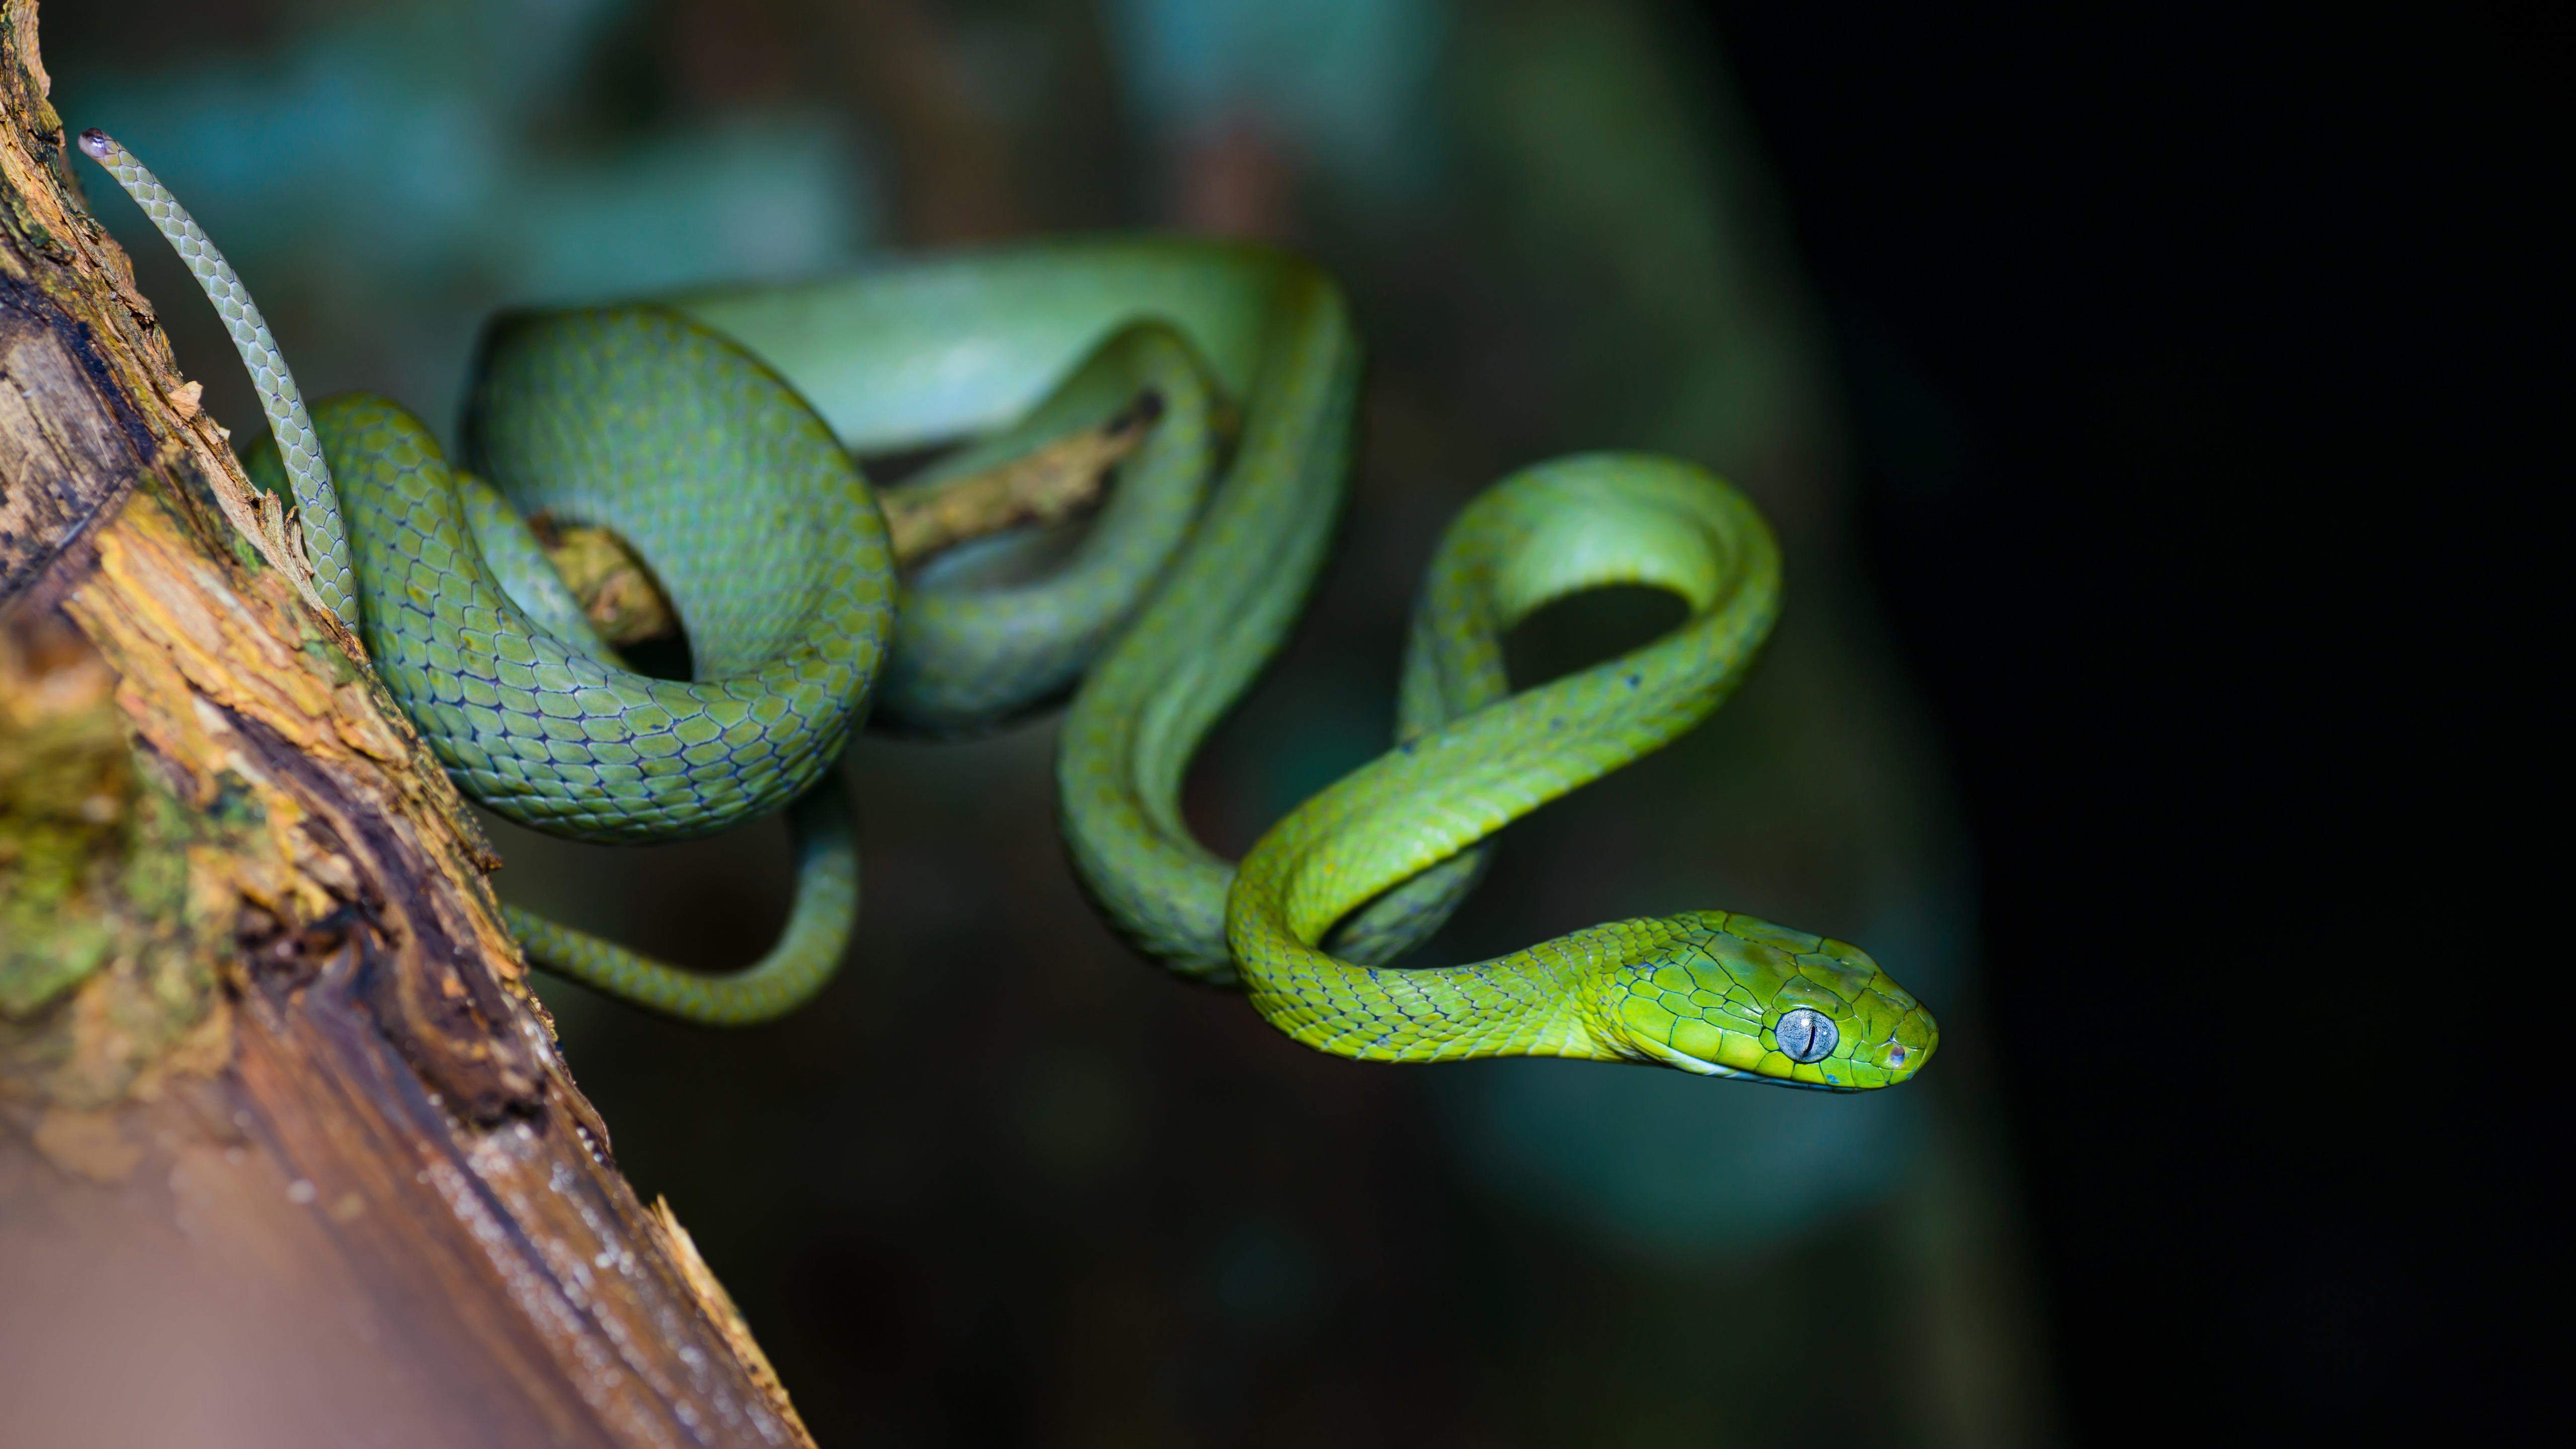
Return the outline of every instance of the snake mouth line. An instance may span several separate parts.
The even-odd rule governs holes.
[[[1692,1057],[1666,1045],[1646,1040],[1637,1040],[1636,1044],[1645,1054],[1647,1060],[1636,1061],[1640,1065],[1660,1065],[1675,1068],[1695,1075],[1788,1088],[1848,1094],[1871,1090],[1866,1085],[1810,1082],[1728,1067]]]

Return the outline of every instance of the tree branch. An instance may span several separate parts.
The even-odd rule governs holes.
[[[1163,412],[1159,396],[1147,390],[1119,413],[1095,426],[1073,432],[991,467],[882,490],[878,496],[886,517],[895,565],[907,574],[961,543],[1007,530],[1064,523],[1100,504],[1113,466],[1140,447]],[[604,640],[618,646],[674,637],[680,632],[678,617],[649,568],[614,530],[602,526],[565,524],[541,513],[528,520],[544,552]]]
[[[194,386],[182,377],[125,257],[82,206],[37,50],[35,0],[0,0],[0,595],[16,594],[0,624],[0,1366],[0,1421],[12,1442],[307,1443],[611,1444],[806,1444],[808,1438],[743,1325],[667,1210],[647,1210],[616,1170],[605,1129],[566,1071],[483,874],[499,865],[431,754],[368,670],[356,640],[319,609]]]

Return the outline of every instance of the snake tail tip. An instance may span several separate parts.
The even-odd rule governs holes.
[[[83,131],[79,138],[81,148],[94,159],[104,162],[116,144],[108,134],[101,129],[91,128]]]

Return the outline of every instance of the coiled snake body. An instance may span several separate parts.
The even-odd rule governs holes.
[[[788,807],[798,844],[798,899],[777,949],[744,973],[700,976],[509,907],[531,962],[692,1022],[756,1022],[800,1004],[837,969],[857,912],[856,849],[831,765],[862,715],[921,734],[989,730],[1074,689],[1056,765],[1063,831],[1075,867],[1104,913],[1138,948],[1183,975],[1241,988],[1268,1021],[1310,1047],[1364,1060],[1431,1061],[1510,1054],[1585,1057],[1844,1091],[1893,1084],[1919,1070],[1938,1040],[1932,1016],[1855,947],[1721,911],[1609,923],[1477,965],[1418,970],[1386,965],[1435,930],[1475,882],[1486,838],[1523,813],[1667,743],[1713,711],[1750,667],[1775,617],[1780,565],[1769,531],[1742,495],[1697,467],[1643,455],[1585,455],[1528,468],[1481,495],[1443,538],[1413,622],[1394,749],[1295,809],[1232,866],[1193,839],[1178,804],[1190,756],[1288,632],[1326,553],[1345,473],[1359,349],[1337,289],[1302,262],[1255,248],[1163,241],[1069,242],[916,263],[821,282],[680,297],[656,304],[501,317],[488,329],[455,469],[424,425],[386,399],[356,394],[307,409],[247,290],[173,197],[123,147],[94,130],[80,142],[142,206],[208,290],[257,384],[273,433],[247,460],[262,486],[292,493],[317,593],[367,644],[378,672],[461,787],[498,813],[546,831],[606,843],[697,836]],[[1148,390],[1164,409],[1094,527],[1060,568],[1032,583],[976,589],[897,581],[879,508],[852,455],[982,435],[942,468],[984,467],[1106,418]],[[616,531],[645,557],[689,631],[694,681],[629,671],[548,566],[521,515],[538,510]],[[1547,601],[1616,582],[1661,587],[1689,604],[1682,626],[1632,653],[1518,694],[1503,676],[1501,635]]]

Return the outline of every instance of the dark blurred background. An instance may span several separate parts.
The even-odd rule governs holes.
[[[1941,1014],[1943,1055],[1914,1087],[1850,1100],[1559,1062],[1388,1070],[1305,1054],[1228,998],[1163,980],[1122,951],[1079,900],[1053,835],[1047,725],[967,747],[862,741],[846,763],[867,841],[867,910],[848,971],[798,1019],[738,1036],[680,1030],[547,982],[567,1053],[641,1191],[669,1195],[826,1444],[2020,1445],[2256,1432],[2368,1442],[2448,1389],[2439,1294],[2469,1250],[2427,1226],[2426,1137],[2476,1127],[2440,1103],[2445,920],[2492,920],[2516,898],[2411,823],[2479,767],[2426,762],[2408,701],[2524,689],[2446,642],[2445,607],[2536,605],[2537,579],[2490,544],[2537,475],[2504,440],[2558,385],[2525,366],[2539,299],[2495,284],[2535,254],[2540,187],[2505,142],[2538,128],[2537,21],[2074,15],[2003,6],[1585,0],[57,0],[42,17],[56,103],[71,125],[109,127],[162,172],[257,291],[309,393],[376,387],[449,424],[478,320],[497,305],[835,269],[886,251],[1116,226],[1264,237],[1311,252],[1349,287],[1373,357],[1346,541],[1298,640],[1192,776],[1193,816],[1228,851],[1386,740],[1405,606],[1439,528],[1476,489],[1517,465],[1580,447],[1660,448],[1718,467],[1763,504],[1787,548],[1789,609],[1763,670],[1715,722],[1678,746],[1509,829],[1496,871],[1424,960],[1470,960],[1603,919],[1722,905],[1862,942]],[[757,956],[784,912],[784,831],[625,853],[560,845],[497,824],[504,896],[711,968]],[[83,176],[219,416],[255,431],[251,391],[180,268],[110,185]],[[1650,635],[1671,608],[1621,593],[1556,607],[1514,638],[1515,677],[1538,678]]]

